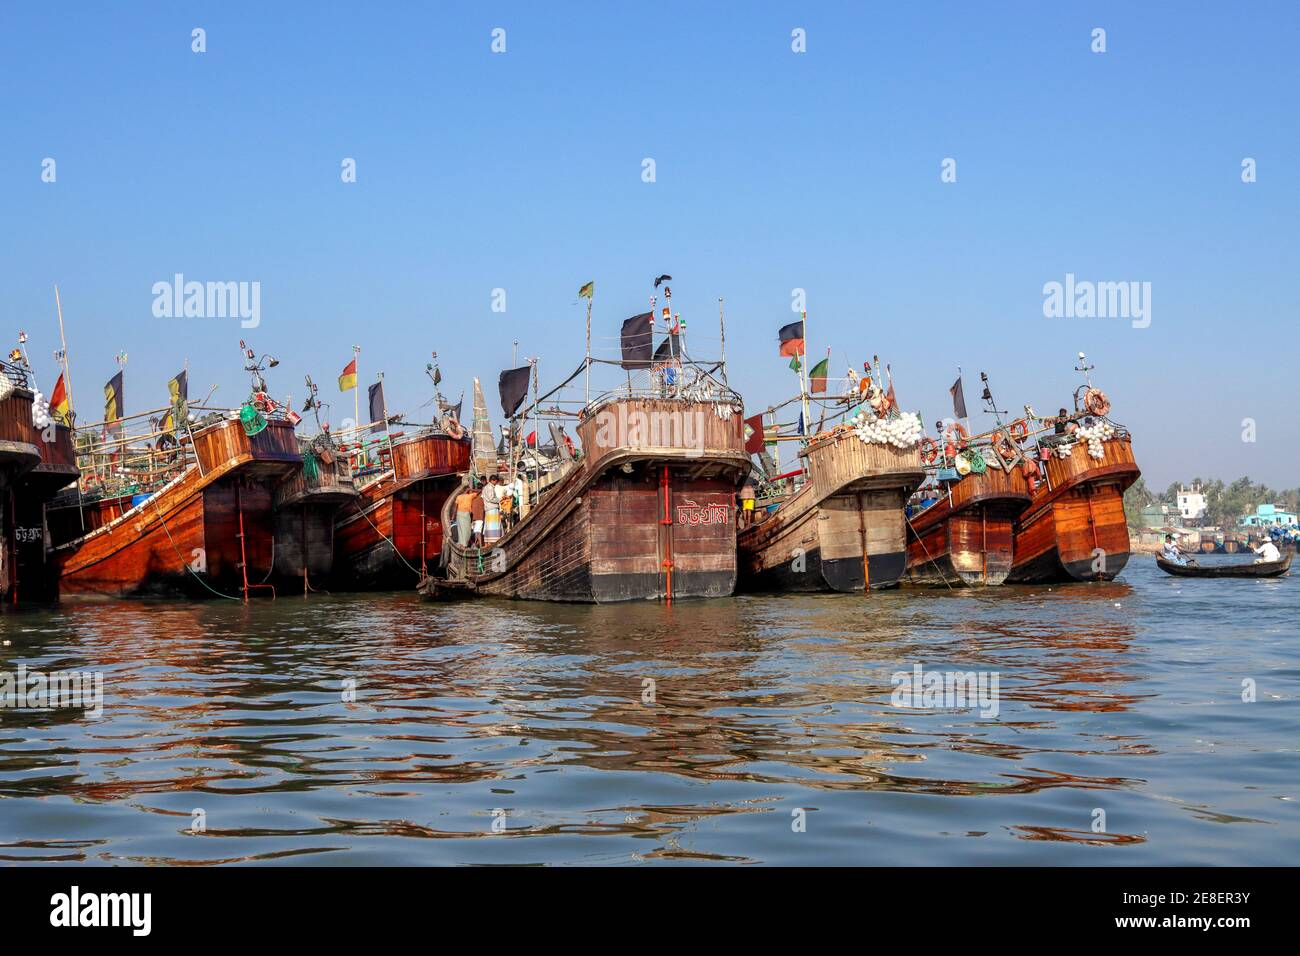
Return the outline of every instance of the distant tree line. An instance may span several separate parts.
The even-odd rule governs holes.
[[[1236,527],[1239,519],[1246,514],[1253,513],[1259,504],[1272,503],[1280,508],[1294,513],[1300,510],[1300,488],[1275,490],[1262,483],[1253,482],[1249,477],[1242,477],[1227,484],[1220,480],[1206,481],[1196,477],[1191,483],[1182,483],[1181,487],[1199,486],[1206,499],[1206,511],[1201,520],[1202,524],[1230,528]],[[1180,482],[1171,483],[1162,494],[1153,492],[1146,486],[1145,479],[1141,478],[1125,492],[1124,502],[1126,516],[1130,527],[1141,527],[1141,509],[1154,504],[1166,504],[1176,508]]]

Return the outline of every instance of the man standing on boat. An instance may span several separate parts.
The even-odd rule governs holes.
[[[1186,565],[1188,562],[1176,543],[1173,534],[1166,534],[1164,546],[1160,557],[1167,562],[1179,565]]]
[[[1266,538],[1259,546],[1253,549],[1256,554],[1259,555],[1253,563],[1257,564],[1275,562],[1281,560],[1281,555],[1279,550],[1274,542],[1271,538]]]

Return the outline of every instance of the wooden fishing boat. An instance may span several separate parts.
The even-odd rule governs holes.
[[[1020,467],[1014,465],[1007,470],[990,462],[982,473],[971,472],[955,479],[940,481],[941,496],[930,506],[911,518],[908,527],[907,580],[915,585],[994,586],[1002,584],[1011,572],[1013,557],[1013,521],[1031,501],[1027,478]]]
[[[713,397],[686,398],[627,394],[610,394],[586,406],[576,426],[582,455],[563,459],[531,489],[529,502],[518,524],[489,548],[471,548],[453,539],[454,499],[445,505],[441,518],[447,530],[448,579],[464,583],[477,594],[540,600],[602,603],[646,599],[730,596],[736,584],[735,494],[749,467],[742,434],[741,401],[730,390],[718,385]],[[445,585],[425,588],[431,595],[449,590]]]
[[[45,504],[62,487],[75,480],[78,474],[73,457],[71,431],[67,426],[47,419],[43,428],[34,423],[34,393],[30,385],[30,372],[24,360],[21,364],[0,361],[0,461],[0,600],[45,600],[51,595],[45,566],[46,536],[43,512]]]
[[[51,528],[74,534],[83,519],[90,530],[54,547],[52,554],[61,597],[173,594],[198,597],[242,595],[245,599],[257,588],[266,588],[273,569],[272,503],[274,487],[302,464],[292,424],[283,418],[268,418],[259,432],[250,435],[238,418],[226,417],[203,425],[182,439],[178,454],[185,455],[185,468],[161,488],[141,496],[108,495],[80,505],[72,497],[50,511]]]
[[[1123,505],[1123,493],[1140,475],[1127,432],[1119,432],[1102,443],[1103,458],[1092,458],[1086,441],[1074,443],[1065,459],[1054,450],[1043,464],[1043,479],[1033,493],[1030,503],[1014,524],[1013,565],[1007,580],[1012,583],[1033,583],[1059,581],[1111,580],[1123,569],[1130,555],[1129,535]]]
[[[33,423],[32,413],[34,393],[29,389],[25,369],[3,361],[0,366],[0,528],[3,532],[3,539],[0,543],[0,598],[15,600],[22,556],[33,548],[40,549],[40,540],[32,541],[30,517],[20,505],[17,492],[19,480],[41,462],[40,438]]]
[[[325,432],[312,439],[298,439],[302,464],[275,488],[272,501],[273,513],[274,578],[283,590],[298,583],[304,594],[314,590],[313,580],[322,585],[333,573],[335,546],[335,521],[340,510],[357,500],[358,492],[355,487],[350,463]]]
[[[814,437],[800,453],[806,464],[806,480],[772,511],[757,513],[755,522],[738,532],[737,541],[742,587],[748,590],[853,592],[897,586],[907,565],[905,502],[925,476],[918,449],[863,441],[852,426],[846,424]]]
[[[1164,572],[1174,576],[1204,578],[1269,578],[1282,576],[1289,572],[1294,552],[1289,552],[1278,561],[1241,564],[1215,565],[1180,565],[1166,561],[1157,555],[1156,560],[1157,566]]]
[[[339,510],[334,525],[335,547],[332,586],[338,589],[394,589],[413,586],[441,564],[444,539],[441,509],[470,465],[470,442],[455,425],[451,434],[440,424],[410,435],[398,434],[385,438],[371,452],[374,462],[356,481],[357,498]]]

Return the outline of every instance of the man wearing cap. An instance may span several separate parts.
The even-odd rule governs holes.
[[[1276,545],[1271,538],[1266,538],[1259,546],[1253,549],[1258,556],[1254,563],[1266,563],[1279,561],[1281,558],[1280,552]]]

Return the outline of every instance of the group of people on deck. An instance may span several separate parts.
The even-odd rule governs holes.
[[[512,480],[494,474],[489,476],[486,484],[480,486],[478,476],[471,476],[469,487],[456,498],[457,541],[467,547],[489,547],[512,529],[521,518],[527,502],[527,490],[523,477],[519,474]]]

